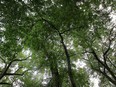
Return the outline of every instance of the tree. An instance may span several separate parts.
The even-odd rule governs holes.
[[[0,60],[1,64],[0,71],[0,84],[11,85],[13,84],[11,80],[9,79],[14,77],[11,76],[23,76],[25,72],[24,70],[24,72],[22,71],[23,67],[19,66],[21,67],[17,67],[15,66],[19,63],[17,62],[21,62],[27,59],[26,57],[25,59],[25,55],[24,57],[22,53],[21,55],[22,48],[20,44],[19,45],[20,41],[18,37],[15,37],[15,33],[16,35],[17,33],[10,29],[13,29],[9,26],[5,26],[9,28],[5,28],[1,27],[1,32],[0,43],[1,41],[0,50]]]
[[[1,8],[0,12],[1,22],[2,33],[1,40],[2,42],[1,46],[0,46],[2,50],[0,50],[1,54],[1,58],[6,61],[13,62],[17,60],[21,62],[15,64],[19,66],[25,66],[23,67],[30,70],[27,73],[27,78],[24,74],[24,77],[13,77],[21,81],[21,84],[18,85],[24,84],[22,85],[28,87],[34,77],[33,72],[38,72],[42,75],[46,73],[50,75],[46,77],[46,82],[45,86],[54,87],[80,87],[84,86],[89,87],[89,83],[88,81],[90,74],[86,74],[90,71],[87,70],[90,69],[93,71],[101,73],[103,75],[97,74],[101,77],[101,81],[103,81],[102,77],[106,77],[111,83],[115,85],[115,71],[112,70],[115,69],[115,62],[114,55],[116,50],[111,48],[111,43],[115,43],[115,33],[114,26],[111,30],[108,26],[108,22],[110,24],[109,15],[114,9],[114,2],[106,0],[107,1],[87,0],[89,1],[79,0],[81,1],[71,0],[44,0],[38,1],[40,0],[29,0],[25,1],[21,0],[10,0],[12,1],[0,0]],[[86,68],[81,69],[81,68],[76,69],[74,62],[75,61],[83,59],[84,55],[89,57],[86,57]],[[29,57],[29,54],[26,55],[21,53],[26,51],[26,48],[28,53],[29,51],[31,55],[25,62],[25,57]],[[39,81],[38,85],[42,86],[42,81],[45,78],[39,78]],[[103,37],[105,37],[108,35],[106,42],[102,44]],[[107,13],[107,9],[111,7],[111,11]],[[103,54],[103,59],[100,58],[101,54]],[[3,54],[6,50],[7,54]],[[19,59],[21,55],[23,58]],[[29,80],[26,79],[30,76]],[[37,78],[35,82],[38,82]],[[39,77],[38,74],[35,75]],[[3,38],[4,38],[5,36],[5,40]]]
[[[110,84],[112,84],[116,85],[114,84],[116,83],[115,76],[115,71],[114,71],[116,67],[115,66],[115,58],[114,60],[115,54],[115,33],[116,35],[115,28],[116,28],[115,25],[108,16],[111,14],[112,8],[111,6],[110,12],[107,7],[101,7],[103,8],[100,12],[102,13],[99,16],[100,19],[97,19],[98,21],[95,20],[95,25],[93,20],[92,26],[90,26],[90,30],[89,31],[85,31],[85,33],[81,35],[79,31],[78,35],[80,36],[80,44],[83,48],[85,51],[85,56],[87,56],[83,59],[87,60],[88,64],[90,65],[93,70],[101,74],[102,74],[102,76],[100,75],[101,80],[105,79],[104,80],[106,81],[105,77],[106,78],[112,83]],[[101,83],[101,84],[105,84],[109,85],[103,81],[103,83],[102,82]],[[82,42],[85,41],[85,43]],[[103,16],[104,14],[104,18]],[[83,37],[84,35],[84,39]],[[98,15],[98,12],[97,13]]]

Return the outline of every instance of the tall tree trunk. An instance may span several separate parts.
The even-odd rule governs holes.
[[[66,57],[67,61],[68,69],[68,73],[71,83],[72,87],[76,87],[76,83],[74,82],[74,78],[73,77],[71,65],[70,61],[70,57],[66,46],[63,39],[62,35],[52,22],[43,18],[42,19],[42,20],[49,24],[51,27],[51,28],[56,29],[54,30],[58,33],[61,40],[62,46],[63,46]]]
[[[57,63],[55,62],[53,63],[52,61],[50,64],[50,69],[52,73],[52,79],[53,83],[52,86],[55,87],[61,87],[60,82],[59,71],[58,73]]]
[[[65,52],[66,57],[67,61],[68,69],[68,73],[71,83],[72,87],[76,87],[76,84],[73,77],[71,65],[70,58],[67,48],[65,44],[62,36],[60,32],[59,35],[60,36],[62,45]]]
[[[53,57],[53,55],[49,55],[52,53],[48,53],[46,49],[44,49],[45,53],[48,58],[48,59],[50,66],[50,70],[52,74],[52,81],[51,79],[52,83],[53,84],[49,83],[51,84],[50,87],[61,87],[60,81],[61,83],[59,74],[58,69],[57,62],[56,58]]]

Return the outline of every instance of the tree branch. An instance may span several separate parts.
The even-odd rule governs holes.
[[[97,61],[101,64],[102,64],[102,65],[106,70],[107,68],[107,70],[114,79],[116,80],[116,77],[112,70],[110,69],[108,65],[103,63],[99,58],[94,50],[95,49],[92,49],[92,53]]]
[[[95,69],[96,71],[100,73],[104,76],[110,81],[114,84],[116,85],[116,81],[114,80],[104,72],[103,72],[99,69],[100,70]]]
[[[11,61],[10,62],[7,66],[7,63],[5,67],[3,70],[0,75],[0,80],[6,75],[8,75],[7,70],[8,72],[9,67],[11,66],[13,62],[19,61],[23,61],[28,59],[28,57],[24,59],[15,59]],[[12,75],[15,73],[11,74]],[[29,55],[29,57],[30,57],[30,56]],[[10,74],[9,73],[9,75],[10,75]],[[17,73],[17,75],[18,75],[18,74]]]
[[[12,84],[4,82],[0,82],[0,85],[12,85]]]
[[[21,76],[25,74],[28,70],[25,70],[24,72],[20,74],[21,73],[7,73],[4,75],[20,75]]]

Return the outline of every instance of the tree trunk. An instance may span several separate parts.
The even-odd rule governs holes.
[[[56,57],[55,59],[53,55],[49,55],[52,53],[48,53],[46,50],[46,49],[43,50],[45,51],[47,58],[48,56],[48,60],[50,65],[50,70],[52,74],[52,78],[50,82],[53,82],[49,84],[51,84],[50,87],[61,87],[60,80],[60,78],[58,70],[57,62]]]
[[[76,87],[76,84],[73,77],[71,65],[70,61],[70,57],[66,46],[63,39],[62,35],[59,33],[59,37],[60,35],[62,45],[65,52],[66,57],[67,61],[68,69],[68,73],[72,87]]]
[[[52,28],[56,30],[57,34],[58,33],[61,40],[62,45],[66,56],[68,68],[68,73],[72,87],[76,87],[76,82],[75,84],[73,76],[70,62],[70,57],[66,46],[63,39],[62,35],[59,31],[52,23],[51,21],[50,23],[50,21],[43,18],[42,19],[42,20],[48,23]]]
[[[55,62],[54,64],[53,61],[50,65],[50,69],[52,73],[52,79],[53,83],[52,86],[55,87],[61,87],[60,82],[59,71],[58,73],[57,63]]]

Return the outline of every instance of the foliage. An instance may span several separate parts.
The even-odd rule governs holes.
[[[106,84],[110,86],[116,85],[116,74],[115,72],[116,68],[115,64],[116,62],[115,55],[116,49],[115,51],[116,24],[112,20],[110,15],[114,12],[115,14],[115,1],[111,0],[105,0],[101,1],[95,0],[9,0],[11,1],[4,0],[0,0],[0,61],[1,65],[0,70],[0,84],[5,85],[10,85],[15,86],[17,83],[21,87],[28,87],[32,86],[37,87],[79,87],[89,87],[90,83],[89,79],[92,73],[97,72],[97,76],[99,76],[100,81],[100,87]],[[79,60],[83,61],[87,67],[84,68],[80,68],[75,65],[74,62]],[[39,73],[34,75],[35,72]],[[47,82],[44,85],[43,82]]]

